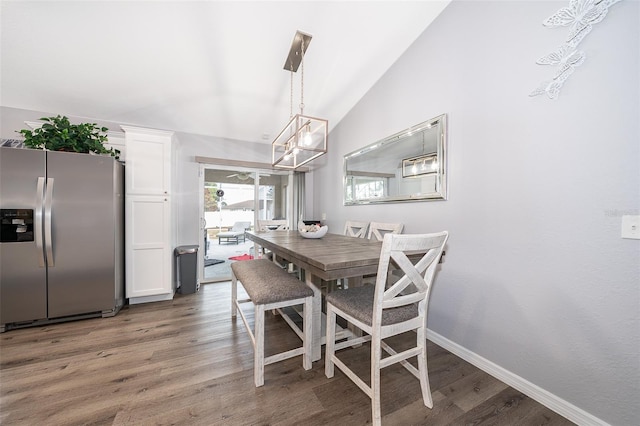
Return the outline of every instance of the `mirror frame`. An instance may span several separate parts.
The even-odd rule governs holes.
[[[345,206],[354,205],[423,201],[447,200],[447,117],[445,113],[394,134],[390,136],[345,155],[343,162],[343,202]],[[400,144],[409,136],[432,129],[434,125],[439,125],[439,132],[436,152],[419,155],[420,160],[428,157],[438,164],[435,172],[423,173],[428,176],[435,176],[435,190],[432,192],[359,199],[347,199],[347,190],[350,184],[348,177],[348,160],[357,157],[371,153],[382,147],[388,148],[396,144]],[[412,158],[398,158],[397,163],[401,165],[402,172],[404,173],[407,162],[414,160],[419,156]],[[379,173],[380,177],[385,173]],[[412,179],[417,177],[409,177]]]

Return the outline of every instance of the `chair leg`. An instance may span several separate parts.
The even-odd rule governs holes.
[[[237,279],[235,275],[232,270],[231,277],[232,294],[231,307],[231,313],[233,319],[237,316],[237,307],[236,303],[237,299]]]
[[[255,330],[254,334],[255,338],[254,359],[254,378],[255,386],[260,388],[264,383],[264,328],[265,314],[264,305],[255,305]]]
[[[336,314],[331,305],[328,303],[326,317],[327,321],[326,334],[325,363],[325,374],[327,378],[332,378],[334,375],[334,365],[333,360],[335,349],[335,336],[336,318]]]
[[[312,317],[313,305],[312,303],[313,297],[307,297],[304,304],[303,321],[303,345],[304,349],[303,358],[303,368],[309,371],[312,367],[313,336]]]
[[[381,349],[381,342],[378,336],[372,336],[371,345],[371,386],[372,408],[372,424],[375,426],[381,426],[381,415],[380,392],[380,371]]]
[[[428,376],[427,353],[426,336],[424,327],[420,327],[417,331],[417,346],[421,348],[421,352],[418,356],[418,362],[420,381],[421,389],[425,406],[429,408],[433,408],[433,403]]]

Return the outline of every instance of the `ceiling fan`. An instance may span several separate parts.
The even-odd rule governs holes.
[[[236,177],[240,180],[244,181],[250,178],[254,179],[253,178],[253,176],[251,172],[237,172],[239,173],[232,174],[227,176],[227,178]],[[271,175],[265,174],[260,174],[260,176],[269,176]]]
[[[237,177],[238,179],[243,181],[248,179],[251,178],[252,178],[251,173],[247,172],[237,172],[239,173],[232,174],[227,176],[227,178]]]

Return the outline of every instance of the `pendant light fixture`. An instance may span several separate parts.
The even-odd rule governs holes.
[[[435,175],[438,171],[438,153],[436,152],[426,153],[426,148],[425,133],[420,131],[420,133],[422,140],[422,149],[420,155],[415,155],[410,158],[402,159],[402,174],[403,178],[409,178],[418,177],[426,175]],[[426,125],[426,129],[431,128],[434,123],[430,123]],[[412,129],[408,134],[410,137],[413,133]]]
[[[272,166],[281,168],[295,169],[319,157],[327,152],[328,121],[327,120],[304,115],[304,57],[312,36],[298,30],[295,35],[283,69],[290,72],[291,81],[290,100],[290,121],[272,142]],[[293,74],[301,67],[300,113],[293,115]]]

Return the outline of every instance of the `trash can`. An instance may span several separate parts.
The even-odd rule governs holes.
[[[176,266],[177,292],[181,294],[190,294],[194,293],[198,290],[197,273],[197,254],[199,246],[196,245],[177,246],[174,251],[176,258]]]

